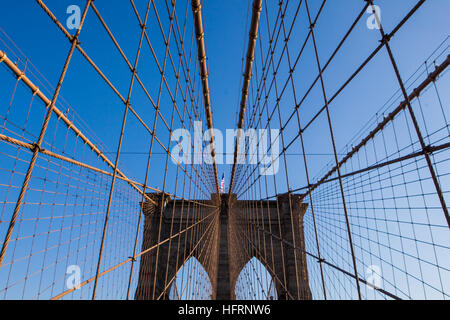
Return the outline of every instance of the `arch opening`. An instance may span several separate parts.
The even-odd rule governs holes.
[[[271,274],[263,264],[254,256],[242,269],[237,279],[234,289],[236,300],[277,300],[278,296],[274,280]]]
[[[207,272],[199,261],[194,257],[190,257],[178,271],[175,278],[170,287],[169,300],[211,300],[213,292],[211,282]]]

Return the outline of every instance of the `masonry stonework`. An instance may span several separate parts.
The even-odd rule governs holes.
[[[138,285],[135,295],[136,300],[169,299],[170,286],[179,270],[190,257],[196,257],[206,271],[211,282],[212,292],[211,298],[219,300],[236,300],[234,289],[240,273],[247,263],[254,257],[261,262],[272,276],[279,299],[292,299],[307,300],[311,299],[308,277],[303,226],[303,217],[307,208],[302,195],[288,194],[278,196],[276,200],[252,201],[237,200],[235,195],[231,195],[230,202],[227,195],[212,195],[209,201],[199,200],[191,201],[173,200],[169,196],[160,194],[150,194],[157,204],[143,203],[145,217],[142,246],[142,250],[148,252],[141,256]],[[193,228],[185,230],[194,224],[198,224]]]

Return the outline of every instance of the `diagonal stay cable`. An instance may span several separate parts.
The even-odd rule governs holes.
[[[211,103],[209,94],[208,73],[206,59],[206,52],[204,40],[203,23],[202,25],[201,5],[200,0],[192,0],[192,9],[194,16],[194,22],[197,41],[198,58],[200,66],[200,70],[202,81],[204,99],[204,103],[207,121],[207,125],[209,130],[213,129],[212,113],[211,108]],[[216,187],[216,191],[218,195],[220,193],[219,189],[218,172],[217,167],[215,150],[214,143],[214,137],[212,133],[211,136],[210,142],[211,148],[211,155],[213,159],[214,176]]]
[[[239,149],[240,140],[241,136],[241,132],[243,128],[248,95],[250,82],[252,74],[253,62],[255,54],[255,50],[258,33],[260,15],[262,7],[262,0],[254,0],[253,4],[251,26],[250,25],[249,39],[244,77],[244,83],[243,83],[241,99],[239,116],[237,128],[238,130],[236,138],[236,142],[234,154],[234,158],[229,188],[229,194],[228,201],[230,201],[233,189],[233,185],[236,172],[236,167]]]

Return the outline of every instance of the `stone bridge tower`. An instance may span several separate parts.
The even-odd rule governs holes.
[[[303,196],[291,194],[279,195],[275,201],[240,201],[233,194],[228,204],[228,195],[212,195],[209,201],[200,200],[190,201],[173,200],[161,194],[148,194],[158,205],[145,202],[144,207],[145,220],[142,247],[142,251],[148,250],[141,257],[138,285],[135,295],[136,300],[167,299],[171,282],[178,271],[188,259],[189,252],[201,263],[202,259],[197,258],[205,251],[209,253],[209,264],[203,266],[209,277],[212,288],[212,299],[223,300],[235,300],[234,288],[239,275],[246,264],[254,257],[262,263],[272,276],[279,299],[294,299],[307,300],[311,299],[308,277],[303,228],[303,217],[308,206],[302,203]],[[196,229],[206,230],[212,219],[218,219],[217,227],[201,240]],[[258,217],[247,217],[249,206],[258,209]],[[187,230],[179,235],[175,234],[196,223],[202,226]],[[211,214],[216,207],[220,205],[220,213]],[[249,219],[254,232],[248,233]],[[188,215],[195,210],[195,217]],[[297,249],[293,249],[292,243],[296,244]],[[170,239],[162,243],[160,241]],[[192,210],[196,204],[196,209]]]

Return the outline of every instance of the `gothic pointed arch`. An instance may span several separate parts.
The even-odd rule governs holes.
[[[198,259],[194,257],[191,257],[180,267],[170,288],[169,299],[172,300],[211,300],[213,294],[211,280],[206,270]],[[197,290],[189,290],[194,287]]]
[[[278,298],[275,281],[272,274],[264,265],[260,260],[253,256],[242,269],[237,278],[233,289],[236,300],[277,300]]]

